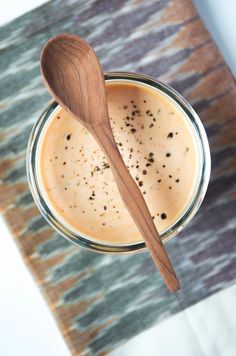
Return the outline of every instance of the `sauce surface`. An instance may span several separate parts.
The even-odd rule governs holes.
[[[163,231],[174,223],[182,214],[191,200],[195,191],[199,174],[199,161],[196,141],[190,125],[185,115],[175,103],[161,92],[139,84],[123,83],[106,83],[110,121],[114,135],[120,151],[133,177],[140,188],[159,232]],[[142,237],[135,225],[121,199],[108,164],[103,153],[92,136],[88,133],[86,129],[67,113],[63,109],[59,108],[52,117],[44,130],[39,144],[38,159],[39,177],[44,197],[56,215],[73,230],[94,240],[119,244],[142,241]]]

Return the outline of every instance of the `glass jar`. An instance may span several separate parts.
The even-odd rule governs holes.
[[[189,204],[182,214],[173,225],[162,231],[160,235],[164,243],[181,231],[197,212],[205,195],[209,181],[210,173],[210,152],[207,137],[201,121],[196,113],[190,105],[182,96],[169,86],[142,74],[123,72],[110,72],[105,75],[105,82],[125,82],[138,83],[142,85],[151,87],[152,89],[160,91],[166,95],[180,107],[185,114],[186,119],[188,120],[194,134],[198,148],[199,156],[199,176],[195,191]],[[37,163],[39,140],[45,126],[59,106],[56,102],[52,102],[44,111],[34,126],[31,133],[28,144],[26,161],[28,182],[35,202],[43,216],[54,229],[61,235],[73,243],[100,252],[113,253],[132,252],[145,250],[146,246],[143,241],[139,242],[123,244],[106,243],[91,239],[73,231],[58,218],[50,208],[43,196],[39,181]]]

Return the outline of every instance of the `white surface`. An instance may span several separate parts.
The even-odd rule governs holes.
[[[47,2],[47,0],[1,0],[0,3],[0,26],[5,24],[14,19],[35,8]]]
[[[1,288],[0,297],[0,356],[69,356],[70,354],[64,341],[59,331],[51,313],[24,262],[1,216],[0,217],[0,284]]]
[[[109,354],[111,356],[192,356],[236,356],[236,319],[235,315],[236,291],[236,285],[220,292],[205,300],[200,302],[149,330],[140,334],[132,339]]]
[[[45,302],[24,263],[2,219],[0,219],[0,284],[1,288],[0,297],[0,356],[69,356],[70,354],[59,332],[56,324]],[[148,331],[133,339],[113,353],[113,356],[229,356],[236,356],[236,327],[236,315],[234,311],[236,302],[236,286],[233,287],[205,300]],[[194,0],[202,16],[230,66],[232,71],[236,74],[236,43],[235,39],[236,29],[235,15],[236,11],[236,0]],[[47,1],[45,0],[0,0],[0,26]]]
[[[211,33],[213,38],[224,56],[234,76],[236,76],[236,41],[235,37],[236,31],[236,0],[193,0],[196,6],[208,29]]]

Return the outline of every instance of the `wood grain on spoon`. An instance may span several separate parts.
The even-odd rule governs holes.
[[[62,107],[69,112],[82,124],[87,128],[97,141],[104,152],[112,170],[117,185],[122,198],[129,212],[141,233],[154,262],[159,270],[166,284],[171,291],[175,291],[179,289],[179,283],[173,268],[155,226],[145,201],[136,183],[130,174],[121,156],[112,133],[108,112],[103,71],[95,53],[91,47],[83,40],[77,36],[69,34],[61,34],[49,40],[43,48],[41,56],[41,69],[44,82],[47,88],[51,94]]]

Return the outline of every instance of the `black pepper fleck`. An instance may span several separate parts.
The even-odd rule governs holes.
[[[161,214],[161,219],[164,220],[167,218],[167,215],[164,213]]]
[[[106,169],[110,168],[109,164],[105,162],[103,162],[103,168]]]

